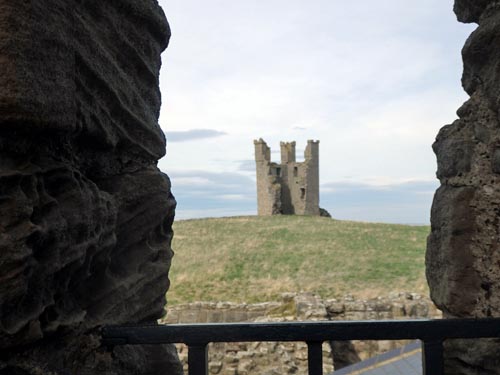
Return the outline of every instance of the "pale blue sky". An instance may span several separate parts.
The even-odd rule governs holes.
[[[428,223],[432,194],[438,184],[435,178],[435,159],[431,146],[439,128],[455,119],[455,111],[467,98],[460,85],[462,67],[460,50],[475,25],[458,24],[452,11],[453,0],[360,0],[353,2],[334,0],[216,0],[209,2],[194,0],[160,0],[172,28],[171,45],[164,54],[160,81],[163,99],[160,123],[167,136],[167,155],[158,165],[172,178],[173,192],[178,201],[177,218],[256,214],[255,180],[253,165],[253,139],[263,137],[276,152],[280,141],[296,140],[298,149],[302,151],[307,139],[320,139],[321,205],[339,219],[408,223]]]

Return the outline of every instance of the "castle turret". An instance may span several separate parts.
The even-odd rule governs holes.
[[[254,140],[255,154],[255,158],[256,162],[270,162],[270,149],[262,138],[258,139],[260,140]]]
[[[308,140],[304,155],[305,160],[304,163],[306,167],[306,187],[301,192],[301,197],[304,201],[304,214],[311,215],[320,215],[319,204],[319,141]]]
[[[319,141],[309,140],[308,139],[304,155],[305,160],[310,160],[314,162],[319,162]]]
[[[280,142],[281,160],[281,164],[286,164],[290,162],[295,162],[296,160],[296,142],[292,141],[294,142]]]
[[[271,162],[271,150],[263,139],[255,140],[254,139],[256,167],[256,177],[258,208],[258,215],[272,215],[281,213],[281,185],[279,181],[280,180],[281,170],[280,165]]]

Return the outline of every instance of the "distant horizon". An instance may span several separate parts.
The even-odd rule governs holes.
[[[174,222],[177,221],[204,220],[205,219],[228,219],[235,218],[254,217],[259,216],[256,212],[255,214],[241,215],[216,216],[197,217],[178,218],[176,214]],[[356,220],[340,219],[333,217],[329,219],[334,220],[352,222],[374,224],[401,225],[406,226],[430,226],[430,223],[404,223],[382,222],[377,222],[360,220]],[[299,215],[285,215],[282,214],[278,215],[272,215],[275,216],[301,216]]]
[[[358,184],[347,181],[342,181],[320,184],[320,199],[319,206],[327,210],[335,219],[365,222],[374,222],[398,224],[406,223],[430,225],[430,212],[432,200],[435,191],[439,186],[438,179],[426,181],[403,181],[398,184],[379,185],[362,183]],[[172,192],[178,202],[176,217],[183,219],[212,217],[257,215],[257,201],[255,176],[228,176],[224,173],[216,173],[198,172],[187,174],[173,170],[169,173],[172,183]]]

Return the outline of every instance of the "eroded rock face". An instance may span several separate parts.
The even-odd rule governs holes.
[[[437,175],[442,185],[435,194],[431,216],[432,231],[429,237],[426,260],[427,274],[433,300],[447,317],[500,317],[500,220],[500,49],[500,3],[492,0],[456,0],[454,9],[461,22],[475,22],[479,25],[466,42],[463,50],[464,70],[462,84],[470,98],[458,111],[459,119],[441,129],[433,146],[438,162]],[[500,374],[500,345],[488,340],[460,341],[448,342],[446,354],[446,374]]]
[[[161,52],[167,47],[170,31],[165,16],[155,0],[29,0],[0,0],[0,213],[0,374],[100,374],[174,374],[178,369],[172,347],[117,348],[112,354],[99,346],[98,329],[101,325],[131,322],[153,322],[163,314],[172,251],[170,247],[175,201],[170,192],[170,181],[156,166],[157,160],[165,154],[165,139],[157,121],[161,100],[158,85]]]

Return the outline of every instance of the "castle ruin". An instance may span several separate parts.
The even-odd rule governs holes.
[[[296,162],[295,142],[281,142],[281,164],[271,162],[270,149],[262,138],[254,141],[256,166],[258,211],[258,215],[294,214],[299,215],[320,215],[319,202],[319,141],[308,140],[304,154],[305,162]]]

